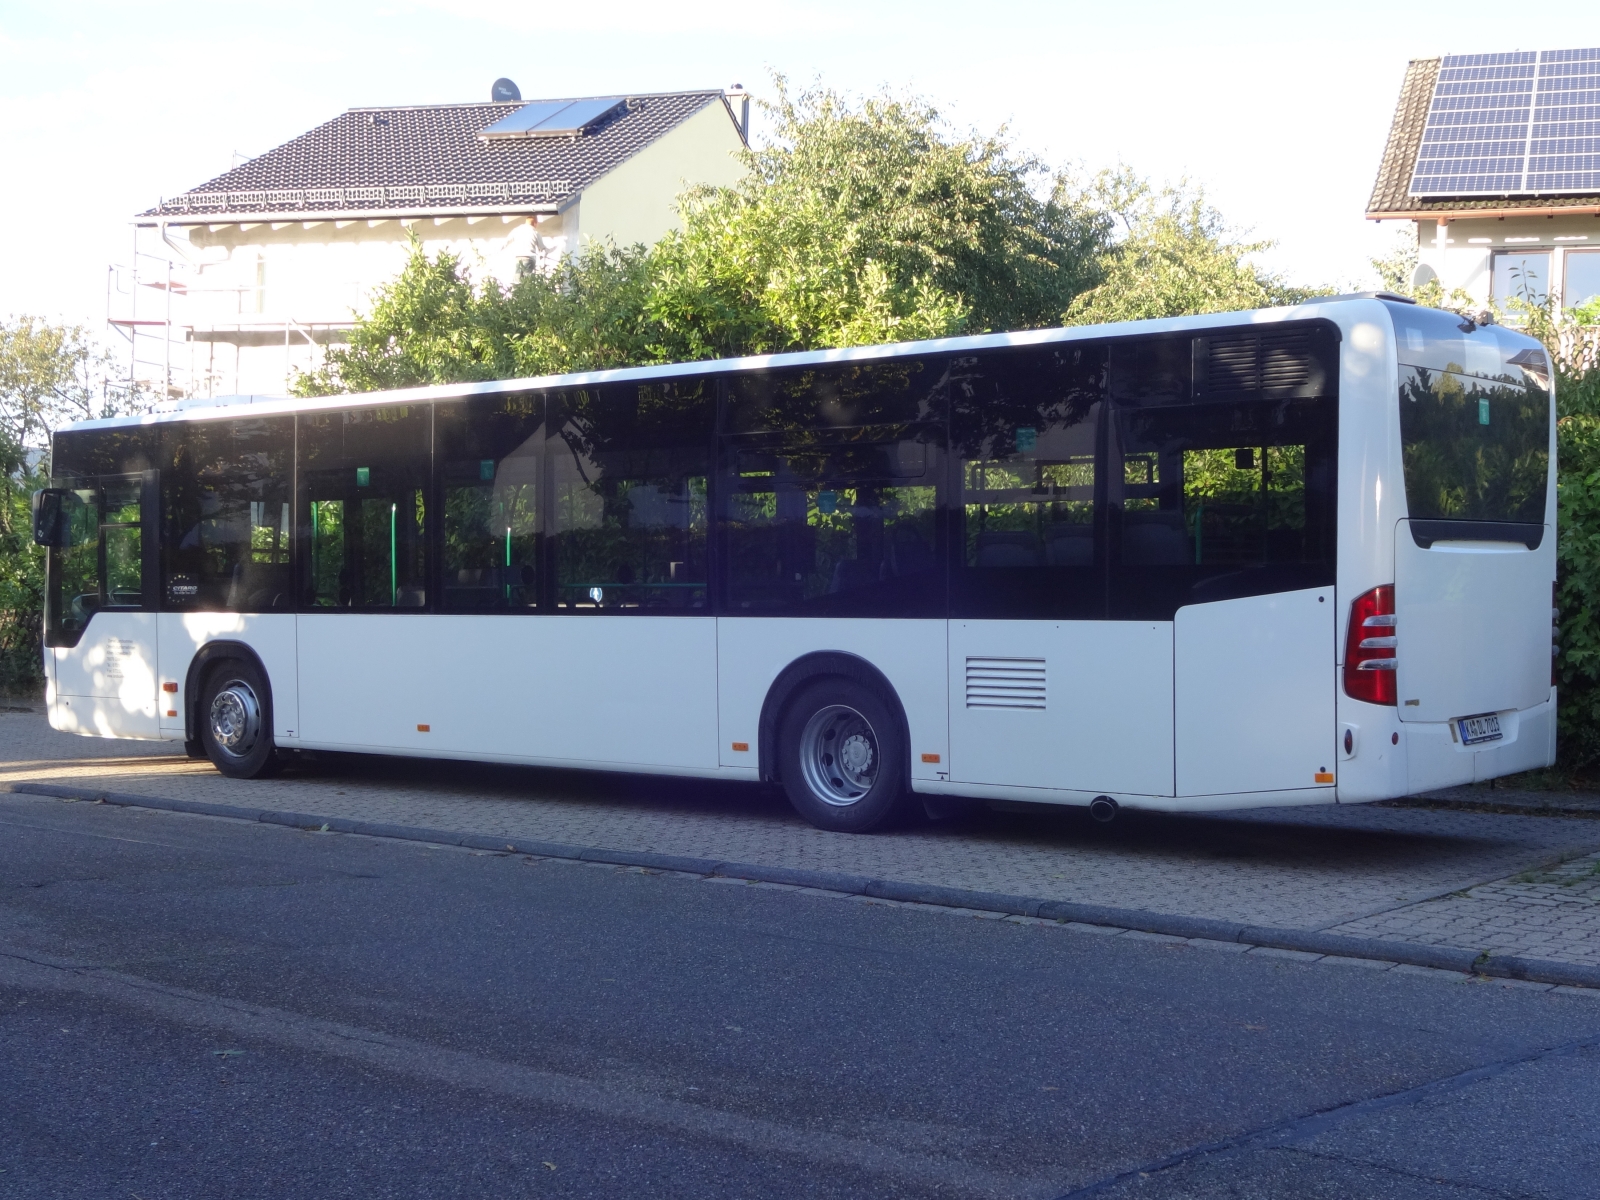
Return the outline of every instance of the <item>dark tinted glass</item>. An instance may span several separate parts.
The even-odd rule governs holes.
[[[1109,383],[1111,394],[1121,402],[1141,405],[1185,402],[1190,397],[1193,378],[1193,339],[1186,337],[1122,338],[1108,342],[1109,362]]]
[[[94,613],[102,610],[154,608],[152,557],[146,535],[149,508],[154,502],[154,473],[146,472],[136,475],[55,478],[52,485],[67,488],[63,503],[67,543],[49,549],[45,601],[45,644],[53,646],[75,646]]]
[[[300,495],[297,518],[301,546],[301,605],[308,609],[417,610],[426,607],[426,516],[431,434],[430,408],[424,404],[304,414],[299,417]]]
[[[1103,343],[1058,346],[995,353],[958,359],[952,364],[950,382],[951,451],[957,466],[961,499],[955,511],[958,545],[951,582],[951,614],[960,617],[1098,617],[1104,610],[1102,495],[1096,467],[1098,435],[1104,407],[1106,349]]]
[[[64,481],[84,477],[135,474],[157,468],[159,427],[151,425],[97,430],[66,431],[55,435],[52,447],[51,475]]]
[[[1540,344],[1531,338],[1499,325],[1479,326],[1456,314],[1421,306],[1384,302],[1393,320],[1398,362],[1403,365],[1513,383],[1531,382],[1543,384],[1537,374],[1509,361],[1526,350],[1540,350]],[[1542,371],[1544,359],[1537,359],[1537,370]]]
[[[945,593],[939,513],[944,466],[944,361],[905,359],[733,377],[728,384],[727,429],[720,448],[726,608],[736,614],[944,616]]]
[[[261,611],[292,607],[290,549],[294,424],[292,416],[162,426],[162,602],[167,609],[193,610]]]
[[[715,384],[692,378],[559,391],[549,395],[552,554],[555,602],[561,610],[653,613],[706,612],[709,604],[707,553],[707,494],[715,416]]]
[[[1273,401],[1210,402],[1164,408],[1119,410],[1113,425],[1109,457],[1110,535],[1110,616],[1119,619],[1170,619],[1182,605],[1331,584],[1334,576],[1336,493],[1337,405],[1332,398]]]
[[[441,606],[445,612],[529,611],[539,604],[545,438],[543,394],[524,394],[475,398],[437,406],[435,434],[442,511]]]
[[[1550,405],[1549,392],[1530,375],[1514,383],[1401,366],[1399,402],[1408,513],[1412,518],[1512,522],[1543,524],[1546,514]]]

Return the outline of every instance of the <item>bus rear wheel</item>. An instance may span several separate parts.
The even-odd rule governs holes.
[[[202,694],[199,714],[200,739],[207,756],[221,774],[236,778],[259,778],[276,774],[280,764],[272,736],[269,686],[254,665],[231,659],[218,664],[209,674]]]
[[[809,685],[787,706],[778,733],[781,778],[790,802],[800,815],[819,828],[843,832],[868,832],[885,826],[898,815],[903,803],[905,750],[896,713],[877,693],[848,679],[823,679]]]

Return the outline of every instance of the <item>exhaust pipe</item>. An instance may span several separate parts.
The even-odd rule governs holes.
[[[1094,799],[1089,806],[1089,814],[1097,822],[1103,824],[1110,824],[1116,817],[1119,810],[1119,804],[1111,797],[1102,795]]]

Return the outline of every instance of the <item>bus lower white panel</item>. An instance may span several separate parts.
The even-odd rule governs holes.
[[[1046,788],[1109,794],[1173,795],[1173,625],[1161,622],[951,621],[950,626],[950,778],[966,783]]]
[[[89,622],[77,647],[54,649],[56,680],[49,720],[55,729],[92,736],[152,739],[159,737],[157,711],[157,619],[154,613],[109,611],[96,613]]]
[[[1338,798],[1341,803],[1362,803],[1408,795],[1405,733],[1392,706],[1368,704],[1340,694],[1337,700],[1338,723],[1336,729],[1339,762],[1336,769]],[[1342,746],[1345,732],[1350,733],[1350,749],[1348,754]]]
[[[585,763],[596,766],[710,769],[716,767],[716,651],[714,622],[711,618],[624,616],[408,616],[347,614],[301,614],[298,635],[301,737],[317,745]]]
[[[1332,587],[1222,601],[1179,609],[1174,624],[1176,760],[1177,795],[1193,796],[1331,786],[1336,768],[1335,693],[1335,607]]]
[[[1429,550],[1417,546],[1406,522],[1400,522],[1395,535],[1395,590],[1399,704],[1401,721],[1422,723],[1443,722],[1470,715],[1531,708],[1546,700],[1549,686],[1551,583],[1554,573],[1553,533],[1547,531],[1537,552],[1512,544],[1435,543]]]
[[[719,673],[720,751],[724,766],[752,767],[758,748],[761,710],[772,683],[787,666],[809,653],[836,652],[863,659],[881,671],[895,690],[906,715],[912,743],[910,747],[913,779],[935,779],[948,769],[945,621],[910,620],[759,618],[718,618],[717,668]],[[733,750],[734,743],[749,746],[747,751]],[[923,755],[937,756],[937,762],[924,762]]]
[[[178,684],[178,694],[163,694],[160,721],[163,737],[178,738],[184,736],[186,704],[198,698],[185,695],[189,668],[196,653],[207,643],[222,640],[240,643],[255,651],[266,671],[272,698],[274,737],[281,742],[293,742],[299,733],[296,645],[296,617],[292,614],[244,614],[213,612],[160,614],[160,679]]]
[[[1047,805],[1088,806],[1097,796],[1110,794],[1123,808],[1165,812],[1211,812],[1264,807],[1297,806],[1336,803],[1334,789],[1327,787],[1186,797],[1107,793],[1102,790],[1079,790],[988,785],[954,782],[919,782],[913,787],[916,793],[955,796],[982,800]]]
[[[1551,732],[1555,718],[1555,702],[1550,698],[1528,710],[1497,713],[1503,737],[1499,742],[1477,746],[1464,746],[1453,734],[1450,722],[1431,724],[1409,723],[1402,738],[1407,754],[1407,791],[1411,794],[1492,779],[1521,771],[1549,766],[1554,758]]]

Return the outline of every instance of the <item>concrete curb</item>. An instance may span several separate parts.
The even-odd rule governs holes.
[[[293,827],[502,852],[805,887],[880,899],[1112,927],[1182,938],[1196,938],[1323,955],[1379,960],[1471,974],[1564,986],[1600,988],[1600,967],[1515,956],[1491,957],[1470,950],[1346,936],[1310,930],[1261,926],[1221,920],[884,879],[845,873],[745,863],[644,851],[618,850],[370,822],[341,818],[38,783],[5,785],[8,792],[261,822]]]

